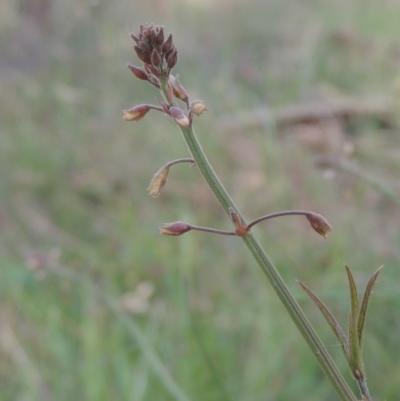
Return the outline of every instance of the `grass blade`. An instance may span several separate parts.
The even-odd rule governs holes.
[[[369,302],[373,287],[383,266],[380,266],[376,271],[371,277],[367,285],[364,295],[361,307],[358,318],[358,329],[357,327],[358,335],[358,341],[361,348],[362,344],[362,340],[365,322],[367,310]]]
[[[342,349],[348,362],[350,363],[350,353],[349,344],[345,334],[340,326],[332,314],[322,301],[304,284],[302,282],[298,281],[300,285],[305,291],[316,305],[319,309],[325,318],[332,329],[335,335],[339,341]]]

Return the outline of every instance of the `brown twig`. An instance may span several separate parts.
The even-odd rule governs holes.
[[[314,122],[332,118],[333,117],[342,120],[360,118],[372,117],[388,125],[394,125],[395,109],[393,99],[386,97],[368,97],[363,99],[347,97],[330,101],[316,102],[312,102],[301,104],[296,104],[276,109],[272,109],[265,107],[259,109],[247,111],[233,115],[229,115],[221,118],[219,122],[219,129],[226,131],[240,131],[244,129],[255,129],[267,126],[274,126],[281,130],[291,125]]]

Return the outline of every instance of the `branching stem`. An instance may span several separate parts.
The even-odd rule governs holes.
[[[247,227],[249,229],[255,225],[263,221],[277,217],[293,215],[298,215],[307,216],[314,213],[306,211],[298,210],[290,210],[288,211],[283,211],[277,212],[262,216],[256,219],[248,224]]]
[[[290,292],[277,270],[260,244],[251,232],[246,235],[241,237],[255,259],[264,273],[305,340],[342,401],[357,401],[357,399],[340,372],[302,310]],[[237,213],[245,226],[246,224],[244,219],[220,181],[207,158],[196,136],[192,124],[188,127],[179,126],[191,154],[204,178],[226,213],[230,216],[229,208],[233,208]],[[167,82],[165,78],[160,80],[161,90],[166,101],[171,105],[176,106],[174,102],[168,99],[167,92]]]

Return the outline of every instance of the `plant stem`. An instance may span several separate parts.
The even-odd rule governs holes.
[[[361,379],[363,380],[359,380],[358,383],[360,391],[360,393],[364,396],[367,401],[372,401],[372,399],[367,386],[366,381],[365,379]]]
[[[342,401],[357,401],[356,397],[341,374],[328,352],[297,302],[291,294],[288,288],[270,259],[253,234],[250,232],[246,235],[241,237],[247,246],[264,273],[305,340]],[[246,226],[245,220],[217,176],[206,156],[204,151],[196,136],[192,124],[188,127],[179,126],[189,150],[205,180],[227,214],[230,216],[230,207],[235,210],[242,221],[244,226]],[[167,95],[167,81],[163,77],[160,81],[161,92],[164,98],[170,105],[177,106],[175,102],[169,99]]]
[[[266,276],[283,304],[298,328],[304,338],[327,376],[336,390],[342,401],[357,401],[357,399],[339,371],[326,349],[296,301],[268,256],[251,232],[245,236],[241,237]],[[180,127],[186,143],[200,171],[214,194],[227,214],[229,215],[229,207],[234,208],[244,223],[244,220],[240,213],[209,163],[192,127],[185,128]]]
[[[291,210],[287,211],[282,211],[269,214],[258,218],[249,223],[247,226],[249,229],[255,225],[261,222],[272,218],[285,216],[298,215],[306,216],[312,214],[311,212],[299,210]]]
[[[222,230],[208,227],[204,227],[192,225],[189,225],[192,231],[193,230],[200,231],[218,234],[230,236],[236,236],[237,234],[233,231]]]
[[[169,162],[161,168],[169,167],[168,168],[174,165],[181,163],[193,163],[191,164],[195,165],[195,163],[194,159],[190,158],[181,158]]]

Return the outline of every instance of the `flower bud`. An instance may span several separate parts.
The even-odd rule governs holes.
[[[164,40],[164,28],[161,26],[156,29],[156,44],[157,46],[161,46],[163,44]]]
[[[160,234],[165,235],[174,236],[178,236],[183,234],[191,230],[191,226],[187,223],[181,222],[177,221],[179,222],[167,223],[160,227]]]
[[[170,107],[169,112],[169,113],[171,116],[175,121],[175,122],[181,126],[186,128],[190,126],[190,120],[188,117],[180,108],[176,107]]]
[[[153,49],[152,53],[151,54],[151,62],[153,67],[159,67],[161,63],[161,58],[160,54],[157,49]]]
[[[171,69],[176,65],[177,59],[177,52],[176,48],[172,48],[166,55],[166,61],[169,68],[170,69]]]
[[[188,100],[188,95],[185,89],[179,80],[178,75],[175,78],[171,73],[168,80],[169,84],[173,91],[175,97],[185,102]]]
[[[199,116],[200,115],[205,111],[207,110],[207,109],[203,101],[201,100],[195,100],[191,102],[190,107],[190,111],[195,114]]]
[[[236,212],[231,206],[229,209],[231,219],[235,225],[236,229],[235,231],[236,235],[241,236],[243,236],[249,233],[250,229],[246,226],[243,226],[243,225],[239,216]]]
[[[315,213],[310,213],[306,215],[306,216],[312,227],[316,232],[326,238],[329,232],[332,232],[332,228],[328,222],[322,215]]]
[[[138,79],[147,81],[148,79],[148,74],[141,68],[135,66],[128,63],[128,67],[135,76]]]
[[[150,109],[150,107],[149,106],[145,104],[141,104],[130,109],[124,111],[123,118],[126,121],[138,121],[144,117]]]
[[[162,53],[166,54],[172,47],[173,45],[173,38],[171,33],[164,43],[162,47]]]
[[[145,51],[138,47],[139,46],[134,46],[134,49],[138,57],[143,63],[147,64],[151,64],[151,55],[149,51]]]
[[[154,176],[148,188],[149,194],[153,197],[157,197],[165,184],[167,180],[169,171],[169,167],[162,167]]]
[[[138,45],[140,41],[140,39],[139,35],[137,35],[133,33],[130,34],[130,35],[133,40],[135,41],[136,45]]]

